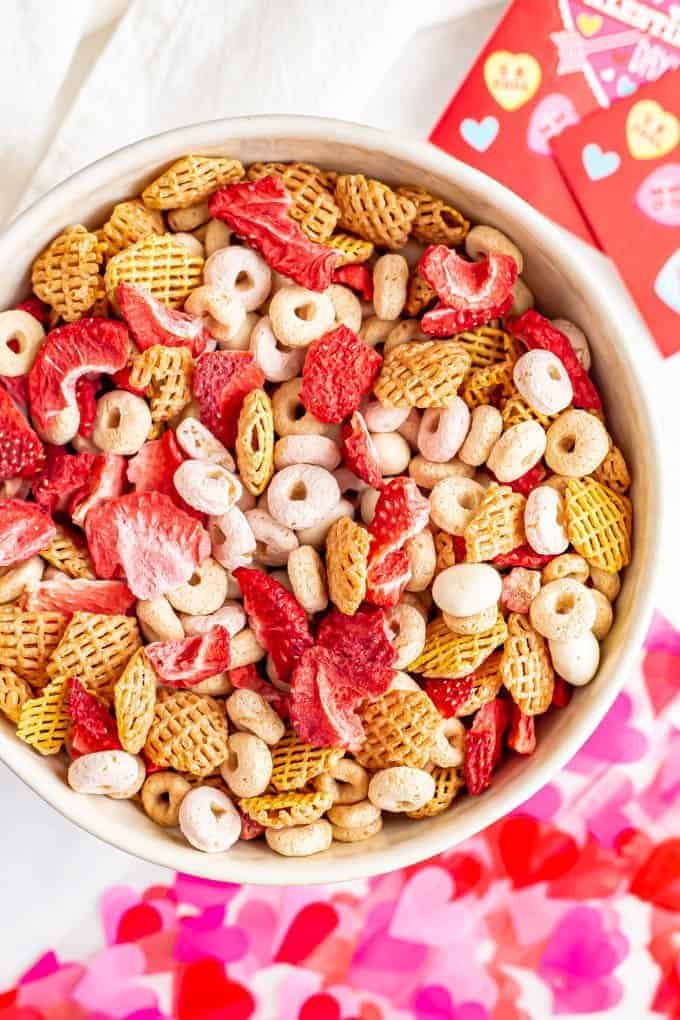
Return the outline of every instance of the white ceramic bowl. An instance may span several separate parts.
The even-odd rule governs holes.
[[[63,228],[72,223],[100,224],[113,204],[135,194],[172,160],[188,152],[228,154],[247,162],[259,160],[303,160],[400,183],[412,183],[444,196],[474,221],[492,224],[509,234],[525,254],[525,277],[546,314],[572,319],[583,327],[592,345],[594,375],[604,398],[609,421],[632,469],[635,510],[634,560],[626,573],[612,631],[603,645],[600,672],[591,684],[576,691],[569,707],[540,720],[537,752],[526,760],[510,754],[489,791],[480,797],[464,796],[445,814],[427,821],[390,820],[380,834],[361,844],[336,844],[327,852],[310,858],[288,859],[277,856],[261,841],[241,843],[224,855],[205,855],[188,847],[177,831],[158,828],[132,803],[76,795],[66,786],[64,762],[41,757],[17,739],[8,723],[0,723],[0,758],[54,808],[83,828],[122,849],[155,863],[214,879],[273,884],[303,884],[357,878],[404,866],[449,848],[515,809],[553,776],[588,738],[620,689],[639,650],[652,609],[652,590],[660,531],[660,460],[650,409],[640,387],[613,300],[601,279],[583,271],[580,247],[502,185],[424,143],[407,141],[363,126],[329,120],[288,117],[257,117],[210,122],[172,131],[139,142],[99,160],[53,189],[22,215],[0,236],[0,308],[10,307],[28,294],[31,259]]]

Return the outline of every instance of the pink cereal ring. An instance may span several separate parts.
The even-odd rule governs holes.
[[[191,293],[185,303],[185,310],[193,315],[204,317],[205,325],[213,337],[221,341],[231,341],[237,336],[244,325],[247,313],[243,303],[237,294],[223,290],[215,286],[206,285],[198,288]]]
[[[533,550],[541,555],[558,555],[565,552],[569,545],[565,524],[564,502],[560,493],[553,486],[542,485],[532,489],[527,498],[524,513],[524,524],[527,541]]]
[[[446,463],[455,456],[463,443],[467,434],[470,422],[470,412],[466,403],[459,397],[455,397],[452,403],[446,409],[429,408],[424,412],[419,428],[417,438],[418,450],[427,460],[439,463]]]
[[[270,382],[275,383],[286,382],[300,374],[304,361],[306,352],[305,348],[295,348],[281,349],[272,329],[269,317],[265,316],[255,325],[250,338],[250,350],[266,378]]]
[[[284,468],[273,476],[268,489],[268,505],[271,516],[280,524],[293,530],[312,527],[326,517],[339,502],[341,493],[337,482],[331,473],[320,467],[313,465],[297,464]]]
[[[194,460],[206,461],[219,464],[231,471],[235,470],[235,465],[232,455],[227,449],[210,431],[207,427],[196,418],[188,417],[178,425],[175,433],[179,445],[184,453],[190,458]]]
[[[271,288],[271,271],[265,260],[255,252],[242,246],[235,245],[220,249],[209,257],[204,266],[204,279],[207,284],[213,285],[240,299],[246,311],[254,311],[267,299]]]
[[[239,479],[220,464],[203,461],[186,460],[176,470],[173,477],[174,487],[187,504],[200,512],[215,516],[226,513],[240,498],[242,488]]]
[[[583,369],[588,372],[591,366],[591,355],[588,341],[583,331],[574,323],[566,319],[559,318],[551,320],[551,324],[563,334],[569,341]]]
[[[241,604],[235,600],[224,604],[221,608],[210,614],[196,615],[180,614],[185,636],[193,636],[206,634],[215,626],[223,626],[229,633],[230,637],[233,637],[246,627],[247,620],[245,612]]]
[[[298,538],[293,530],[275,520],[267,511],[258,508],[247,512],[246,518],[256,540],[255,558],[261,563],[268,566],[286,566],[289,554],[299,545]]]
[[[373,433],[384,433],[398,430],[410,415],[410,408],[386,408],[376,400],[371,400],[364,406],[363,413],[368,430]]]
[[[341,462],[341,454],[337,444],[331,439],[325,436],[310,434],[308,435],[291,435],[280,438],[275,444],[274,455],[275,466],[277,470],[296,464],[306,464],[319,466],[333,472]]]
[[[250,565],[256,549],[256,539],[252,529],[245,515],[237,506],[233,506],[224,514],[211,517],[208,526],[208,531],[212,545],[212,555],[215,560],[228,571],[232,571],[242,566]]]

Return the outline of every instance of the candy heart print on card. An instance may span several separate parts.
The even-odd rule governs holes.
[[[626,122],[626,135],[631,154],[636,160],[662,158],[673,150],[680,140],[680,122],[673,112],[665,110],[656,100],[641,100],[631,107]]]
[[[654,285],[654,291],[658,298],[680,316],[680,249],[678,249],[663,266],[656,278]]]
[[[582,154],[583,166],[591,180],[596,181],[610,176],[617,171],[621,163],[621,158],[615,151],[604,152],[598,144],[593,142],[584,146]]]
[[[566,95],[559,93],[551,93],[543,98],[532,111],[527,134],[527,144],[532,151],[544,155],[550,155],[550,139],[560,134],[566,127],[579,123],[580,118],[572,100]]]
[[[580,13],[577,18],[577,26],[582,35],[588,38],[594,36],[601,29],[603,22],[602,17],[596,14],[592,15],[584,13]]]
[[[499,122],[494,116],[487,116],[482,121],[477,121],[471,118],[466,118],[461,122],[460,129],[460,133],[464,140],[473,148],[480,152],[484,152],[491,146],[498,134],[499,130]]]
[[[635,199],[638,208],[646,215],[662,225],[673,227],[680,227],[680,163],[671,163],[655,169],[641,184],[636,194]]]
[[[542,75],[540,64],[530,53],[512,53],[504,50],[492,53],[486,60],[484,66],[484,79],[487,87],[494,100],[505,110],[509,112],[517,110],[532,98],[540,86]]]

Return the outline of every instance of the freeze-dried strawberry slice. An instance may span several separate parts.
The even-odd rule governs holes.
[[[466,741],[464,769],[465,781],[469,792],[476,795],[481,793],[490,786],[492,773],[501,759],[503,744],[503,735],[508,725],[510,715],[507,701],[497,698],[479,708],[475,714],[472,725],[467,734]]]
[[[349,422],[342,426],[342,449],[345,465],[358,477],[374,488],[380,488],[382,484],[382,477],[380,469],[378,453],[370,434],[363,416],[360,411],[355,411]]]
[[[47,547],[56,534],[56,528],[50,516],[35,504],[26,502],[20,499],[0,499],[0,567],[16,564],[28,559]]]
[[[35,296],[32,296],[17,305],[16,310],[24,311],[31,315],[46,329],[49,325],[50,313],[50,307]]]
[[[390,607],[397,605],[412,576],[412,571],[409,557],[404,549],[395,549],[380,557],[369,556],[366,592],[366,600],[375,606]]]
[[[297,663],[291,678],[290,709],[291,721],[301,738],[314,746],[338,746],[357,751],[364,739],[364,730],[356,710],[366,697],[377,697],[387,689],[392,671],[375,672],[369,669],[348,671],[346,657],[318,645],[307,650]]]
[[[137,598],[154,599],[187,582],[196,568],[210,553],[210,539],[203,527],[193,518],[176,507],[166,495],[152,492],[130,494],[98,504],[88,513],[85,528],[90,550],[97,574],[104,578],[124,577]]]
[[[246,841],[257,838],[265,832],[265,827],[247,815],[237,807],[241,820],[241,824],[240,839]]]
[[[436,292],[441,303],[422,317],[422,330],[428,334],[438,336],[450,336],[462,330],[474,328],[506,313],[512,305],[512,289],[517,277],[517,263],[510,255],[493,252],[479,262],[468,262],[451,249],[443,245],[433,245],[426,249],[419,262],[419,273]]]
[[[457,563],[465,562],[467,553],[465,540],[463,536],[454,535],[452,538],[452,542],[456,564]]]
[[[50,513],[67,511],[73,499],[81,496],[88,490],[90,476],[97,456],[86,452],[71,455],[63,447],[48,445],[46,449],[46,468],[32,485],[33,496],[40,507]]]
[[[313,342],[308,349],[303,369],[300,399],[304,406],[323,423],[338,423],[358,409],[364,396],[369,392],[382,363],[382,357],[345,325],[340,325]]]
[[[507,323],[508,330],[525,344],[529,350],[536,349],[548,350],[557,356],[563,364],[572,384],[573,394],[572,402],[574,407],[586,409],[600,409],[602,405],[598,392],[588,374],[580,363],[572,345],[566,336],[553,326],[551,322],[532,308],[521,316]]]
[[[175,687],[189,687],[225,671],[228,667],[230,658],[230,647],[229,632],[223,626],[215,625],[205,634],[172,641],[156,642],[146,645],[145,652],[162,683]]]
[[[71,677],[68,683],[69,688],[67,707],[72,723],[71,738],[70,742],[72,757],[104,750],[116,750],[121,748],[115,721],[103,704],[82,685],[78,679]]]
[[[122,315],[139,350],[143,351],[154,345],[188,347],[195,358],[203,352],[212,339],[201,318],[168,307],[157,300],[144,288],[129,283],[119,283],[116,292],[116,298]]]
[[[365,301],[372,301],[374,292],[373,274],[367,266],[353,264],[342,266],[334,270],[332,282],[348,286],[353,290],[358,292]]]
[[[16,477],[30,477],[36,475],[45,465],[45,452],[41,441],[26,419],[17,409],[10,396],[4,389],[0,389],[0,481]]]
[[[0,376],[0,384],[9,396],[15,407],[23,416],[28,417],[28,407],[29,403],[28,386],[28,374],[14,377],[6,376]]]
[[[57,577],[41,581],[32,587],[24,590],[20,603],[22,609],[39,612],[58,612],[68,617],[78,611],[100,614],[125,614],[135,601],[135,597],[124,582],[117,580],[102,580],[74,579],[66,577]]]
[[[428,523],[430,507],[428,500],[422,496],[413,478],[400,476],[390,480],[382,487],[375,509],[373,518],[368,529],[372,537],[370,553],[372,560],[377,560],[402,547],[406,541],[420,533]]]
[[[75,396],[80,418],[78,434],[86,438],[91,435],[97,408],[97,394],[102,389],[101,376],[92,377],[82,376],[76,381]]]
[[[145,397],[146,393],[145,389],[140,389],[131,385],[130,380],[132,369],[132,365],[128,364],[111,375],[111,381],[115,388],[125,390],[135,395]]]
[[[555,678],[551,707],[564,708],[570,703],[573,693],[573,687],[561,677],[557,676]]]
[[[270,653],[278,679],[286,681],[303,652],[313,644],[305,611],[294,597],[277,581],[262,571],[251,568],[240,567],[234,571],[234,576],[240,585],[246,613],[256,638]]]
[[[530,469],[518,478],[508,484],[514,492],[518,492],[526,496],[543,481],[546,476],[546,470],[540,461]]]
[[[264,386],[264,375],[250,352],[220,351],[204,353],[197,361],[194,376],[194,395],[200,405],[202,422],[226,445],[234,447],[239,415],[244,398],[252,390]]]
[[[538,554],[527,544],[523,544],[505,554],[499,554],[491,560],[492,564],[498,568],[515,567],[524,567],[528,569],[540,569],[556,557],[548,554]]]
[[[536,738],[534,717],[523,713],[516,704],[512,703],[510,707],[510,723],[506,742],[506,746],[520,754],[532,754],[536,748]]]
[[[101,318],[87,318],[53,329],[47,336],[29,372],[29,389],[31,416],[39,431],[52,442],[63,443],[70,441],[77,433],[79,425],[79,414],[76,399],[76,383],[81,376],[92,373],[111,374],[123,368],[128,361],[129,337],[126,327],[121,323]]]
[[[210,216],[224,221],[238,235],[260,252],[271,267],[306,288],[321,292],[330,285],[338,254],[333,248],[310,241],[288,214],[292,200],[280,178],[271,175],[256,182],[240,182],[220,188],[209,199]]]
[[[424,684],[424,689],[440,713],[445,718],[455,716],[458,709],[467,699],[471,693],[474,685],[474,673],[460,678],[427,679]]]
[[[183,463],[184,457],[172,429],[168,429],[160,439],[147,441],[136,455],[129,459],[127,467],[127,478],[137,492],[156,491],[164,493],[172,498],[176,497],[173,481],[174,472]]]
[[[390,639],[385,616],[382,610],[363,607],[352,616],[347,616],[334,607],[321,622],[317,636],[317,644],[345,660],[344,672],[347,676],[372,672],[371,687],[387,689],[392,676],[392,668],[397,654]],[[356,682],[360,684],[367,682],[359,676]]]
[[[274,709],[281,718],[287,718],[289,713],[288,700],[288,695],[271,684],[260,676],[254,663],[249,665],[229,670],[229,680],[234,688],[251,690],[259,694],[272,705]]]
[[[79,527],[84,527],[88,513],[97,505],[107,500],[119,497],[123,494],[126,488],[126,472],[127,462],[124,456],[116,454],[103,454],[96,455],[86,488],[72,499],[70,505],[70,511],[72,519]]]

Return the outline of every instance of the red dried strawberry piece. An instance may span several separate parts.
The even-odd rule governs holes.
[[[163,683],[175,687],[189,687],[225,671],[228,667],[230,658],[230,644],[229,633],[223,626],[217,625],[204,634],[173,641],[156,642],[146,645],[145,652],[152,666]]]
[[[412,576],[412,571],[409,557],[404,549],[396,549],[379,558],[369,557],[367,576],[366,601],[377,606],[389,607],[397,605]]]
[[[77,678],[70,678],[68,682],[68,712],[73,723],[71,734],[71,751],[73,757],[105,750],[116,750],[121,748],[115,721],[103,704],[83,686]]]
[[[125,390],[139,396],[146,396],[146,390],[131,386],[130,379],[132,369],[132,365],[127,365],[111,375],[111,380],[115,388]]]
[[[58,328],[48,334],[29,372],[29,390],[31,415],[38,429],[48,438],[62,442],[69,441],[78,432],[79,416],[75,393],[77,380],[82,376],[93,373],[112,374],[127,365],[129,346],[128,330],[121,323],[101,318],[85,318]]]
[[[264,375],[250,352],[220,351],[204,353],[197,361],[194,377],[194,395],[200,405],[202,422],[226,445],[234,447],[239,415],[244,398],[252,390],[264,386]]]
[[[376,560],[403,546],[405,542],[421,532],[428,523],[430,507],[428,500],[422,496],[413,478],[400,476],[392,479],[383,486],[376,504],[373,518],[368,529],[372,537],[371,548],[371,559]]]
[[[427,247],[420,260],[418,268],[421,275],[437,293],[441,303],[422,317],[422,328],[424,332],[437,336],[448,336],[465,329],[473,328],[505,314],[512,305],[512,289],[517,277],[517,264],[511,256],[494,252],[478,262],[468,262],[443,244]]]
[[[588,409],[599,409],[603,406],[598,392],[588,374],[582,366],[568,338],[551,324],[549,320],[531,308],[521,316],[507,323],[508,331],[523,342],[529,350],[536,349],[548,350],[557,356],[562,362],[572,384],[573,392],[572,402],[574,407]]]
[[[251,840],[257,838],[263,834],[266,829],[261,824],[253,819],[238,808],[237,809],[241,818],[241,825],[240,840]]]
[[[334,283],[345,285],[358,292],[365,301],[372,301],[374,292],[374,288],[373,275],[370,269],[365,265],[359,265],[353,264],[340,267],[334,270],[332,279]]]
[[[170,496],[175,501],[179,498],[174,488],[173,477],[176,470],[184,462],[184,457],[172,429],[168,429],[160,439],[148,441],[143,445],[138,453],[129,459],[127,467],[127,478],[137,492],[150,491],[158,491]]]
[[[371,671],[377,675],[371,682],[373,686],[379,686],[384,683],[387,675],[387,685],[391,677],[391,668],[396,658],[396,651],[391,641],[386,619],[382,610],[362,607],[352,616],[343,615],[337,608],[332,608],[320,623],[317,636],[317,644],[346,660],[346,671],[361,673]]]
[[[242,592],[245,610],[256,638],[268,651],[272,659],[278,678],[283,681],[287,680],[300,657],[313,643],[305,612],[296,599],[278,581],[261,571],[251,568],[239,567],[234,573]]]
[[[28,406],[29,402],[28,387],[28,374],[14,377],[6,376],[0,376],[0,383],[3,389],[7,392],[18,412],[20,412],[24,417],[28,417]]]
[[[424,689],[440,713],[445,718],[455,716],[457,711],[470,695],[474,684],[474,673],[467,676],[455,679],[427,679],[424,684]]]
[[[56,577],[50,580],[42,580],[33,587],[25,589],[21,598],[21,608],[29,611],[42,612],[58,612],[68,617],[79,611],[100,614],[125,614],[135,602],[135,597],[124,582],[116,580],[100,580],[78,579]]]
[[[272,705],[274,709],[281,718],[287,718],[289,713],[287,694],[279,690],[260,676],[254,663],[249,665],[229,670],[229,680],[234,688],[251,690],[259,694]]]
[[[478,709],[473,719],[472,728],[467,732],[464,767],[465,781],[469,792],[476,795],[481,793],[490,786],[492,773],[501,759],[503,744],[503,735],[508,725],[510,716],[508,704],[505,700],[497,698]]]
[[[522,544],[506,554],[499,554],[491,560],[492,564],[498,568],[515,567],[524,567],[530,569],[540,569],[556,557],[552,555],[537,554],[528,544]]]
[[[513,481],[508,483],[511,489],[526,496],[535,488],[540,485],[546,476],[547,472],[540,460],[535,466]]]
[[[551,703],[552,707],[562,708],[567,706],[570,702],[573,694],[573,687],[566,681],[562,677],[556,676],[554,683],[553,695]]]
[[[342,451],[346,466],[359,478],[374,488],[380,488],[382,484],[382,477],[380,469],[378,453],[370,434],[363,416],[360,411],[355,411],[352,415],[350,422],[342,426]]]
[[[129,283],[120,283],[116,290],[116,297],[121,314],[126,323],[139,350],[143,351],[154,345],[160,345],[172,347],[185,346],[190,349],[194,358],[203,353],[212,339],[201,318],[168,307],[157,300],[144,288]]]
[[[0,500],[0,568],[27,560],[47,547],[56,534],[56,527],[50,516],[37,505],[18,499]]]
[[[33,496],[40,507],[50,513],[67,511],[73,499],[82,495],[87,491],[96,456],[86,452],[71,455],[62,447],[47,445],[46,450],[46,468],[32,486]]]
[[[452,538],[453,549],[456,563],[465,562],[467,553],[465,540],[463,536],[454,535]]]
[[[18,411],[9,395],[4,389],[0,389],[0,481],[16,477],[32,477],[45,467],[45,451],[41,441],[24,416]]]
[[[316,340],[309,346],[304,364],[300,399],[304,406],[323,423],[338,423],[358,409],[363,398],[370,390],[382,362],[381,356],[346,326],[341,325]]]
[[[533,753],[536,748],[536,738],[534,717],[523,713],[516,704],[512,703],[510,707],[510,723],[506,743],[507,747],[520,754],[528,755]]]
[[[31,315],[46,329],[49,325],[50,313],[50,307],[36,297],[32,296],[17,305],[16,310],[24,311]]]
[[[154,599],[189,581],[195,569],[210,553],[211,544],[208,534],[196,520],[176,507],[168,497],[159,493],[133,493],[97,504],[87,515],[85,529],[96,572],[102,578],[124,577],[137,598]]]
[[[103,502],[121,496],[126,488],[126,474],[127,462],[125,456],[114,454],[96,455],[91,471],[86,488],[75,496],[70,503],[70,511],[72,519],[79,527],[84,527],[87,516],[94,507]]]
[[[78,434],[86,438],[91,435],[97,408],[97,395],[102,386],[100,375],[93,378],[82,376],[76,383],[75,395],[80,417]]]
[[[537,592],[537,588],[540,584],[540,575],[536,572],[523,567],[513,567],[510,572],[502,577],[501,607],[507,611],[528,615],[531,603]]]
[[[278,177],[270,176],[255,182],[240,182],[220,188],[209,199],[210,216],[224,221],[238,235],[260,252],[271,267],[305,288],[321,292],[330,285],[338,254],[333,248],[310,241],[288,214],[292,201],[283,183]]]

